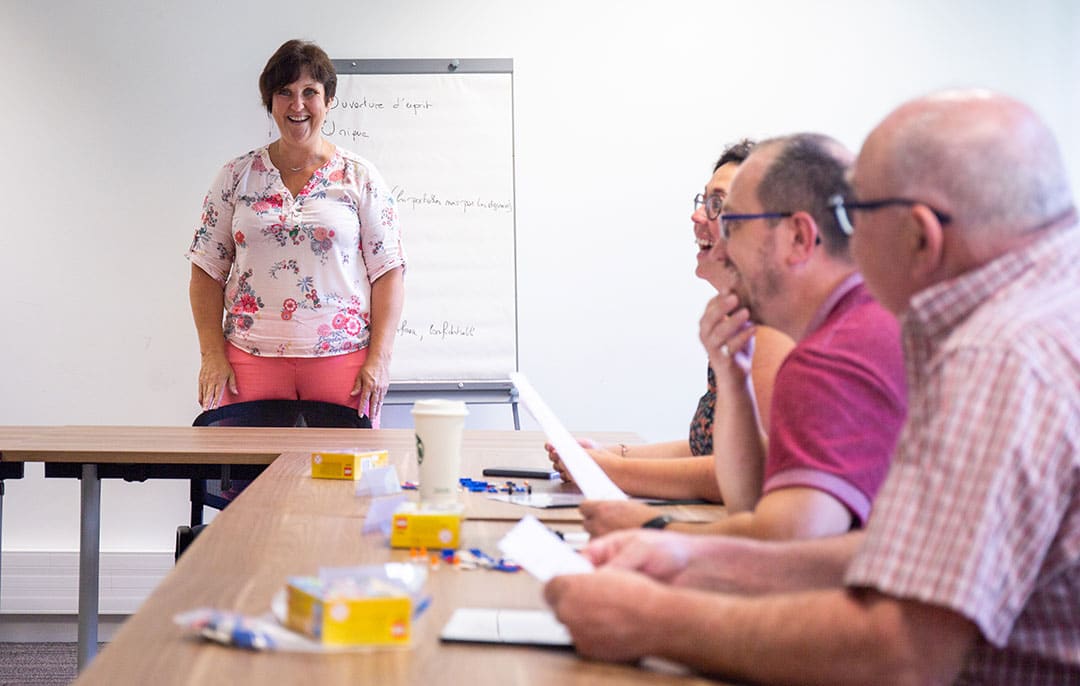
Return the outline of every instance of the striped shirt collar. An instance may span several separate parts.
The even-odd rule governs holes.
[[[953,329],[980,305],[1031,269],[1050,260],[1069,259],[1080,260],[1080,226],[1074,224],[1051,231],[1025,248],[1007,253],[978,268],[926,288],[913,296],[909,308],[899,319],[904,333],[932,340],[936,339]]]

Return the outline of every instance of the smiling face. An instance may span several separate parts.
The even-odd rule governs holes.
[[[731,290],[749,311],[752,320],[764,324],[771,324],[770,310],[783,289],[782,275],[777,255],[777,233],[766,220],[756,219],[733,224],[728,242],[719,241],[709,255],[715,259],[722,260],[736,277]],[[729,195],[724,206],[724,213],[735,214],[759,213],[765,211],[757,196],[757,188],[774,155],[758,149],[741,167],[739,173],[732,181]]]
[[[718,243],[723,243],[719,236],[718,220],[709,220],[704,204],[695,209],[691,217],[696,242],[698,247],[695,275],[709,282],[717,291],[726,292],[733,287],[735,278],[726,262],[726,256],[721,245],[716,248],[717,255],[712,254],[714,246]],[[706,185],[704,191],[704,197],[718,196],[722,202],[726,199],[733,178],[738,168],[737,163],[729,162],[716,170]]]
[[[313,78],[309,70],[304,68],[297,80],[280,88],[273,93],[271,101],[271,114],[279,130],[283,143],[292,146],[312,148],[321,142],[321,129],[329,106],[323,85]]]

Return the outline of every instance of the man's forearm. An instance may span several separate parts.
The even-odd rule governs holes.
[[[667,530],[697,535],[712,536],[753,537],[753,512],[741,512],[710,522],[692,522],[676,521],[669,523]]]
[[[645,653],[668,658],[710,674],[758,683],[838,684],[895,683],[948,683],[958,672],[973,636],[972,628],[955,615],[943,610],[871,594],[857,594],[843,589],[749,598],[667,589],[658,621],[656,645],[648,646]]]
[[[722,382],[718,373],[718,387],[713,426],[713,442],[715,478],[724,503],[731,513],[752,510],[761,494],[764,472],[765,449],[749,384],[745,379],[738,385],[729,379]]]
[[[673,582],[677,584],[707,590],[751,594],[841,587],[846,569],[864,534],[860,531],[832,537],[797,541],[775,542],[725,536],[694,537],[691,542],[690,561],[686,569]]]

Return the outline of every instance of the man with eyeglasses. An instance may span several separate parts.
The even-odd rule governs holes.
[[[852,235],[852,251],[868,284],[879,300],[901,317],[909,382],[909,414],[889,472],[865,531],[827,539],[776,544],[655,532],[606,536],[585,552],[604,568],[592,575],[557,577],[545,592],[584,655],[623,660],[652,654],[677,659],[701,670],[756,682],[1057,684],[1080,683],[1080,230],[1060,151],[1049,129],[1027,106],[1007,97],[978,90],[929,95],[894,110],[869,136],[854,167],[852,192],[832,201]],[[676,589],[679,584],[715,591]]]
[[[818,134],[798,134],[759,143],[735,176],[723,207],[705,205],[710,218],[718,218],[723,240],[715,240],[709,258],[726,264],[738,276],[733,293],[721,293],[709,303],[699,329],[716,382],[717,399],[713,427],[714,467],[728,517],[706,524],[658,519],[647,505],[625,501],[587,502],[580,506],[586,528],[593,536],[621,528],[646,526],[701,534],[714,533],[779,540],[837,535],[863,526],[888,469],[890,456],[905,415],[906,399],[903,358],[896,319],[871,297],[849,254],[847,237],[828,202],[830,196],[850,194],[846,176],[853,156],[836,141]],[[772,326],[798,342],[776,372],[767,441],[760,433],[752,394],[747,387],[748,349],[757,323]]]

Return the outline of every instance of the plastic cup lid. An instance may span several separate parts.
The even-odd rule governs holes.
[[[448,416],[465,416],[469,414],[465,402],[440,399],[428,399],[415,401],[411,413],[414,415],[418,414]]]

